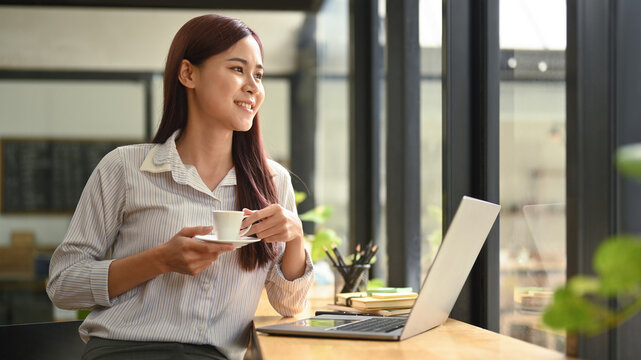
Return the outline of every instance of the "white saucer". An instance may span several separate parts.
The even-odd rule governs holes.
[[[195,238],[200,240],[205,241],[220,243],[226,243],[233,244],[237,248],[256,242],[260,241],[260,239],[253,237],[241,237],[240,239],[230,240],[226,240],[218,239],[215,234],[209,234],[207,235],[196,235]]]

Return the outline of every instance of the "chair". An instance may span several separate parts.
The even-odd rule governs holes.
[[[69,321],[65,322],[51,322],[0,326],[0,359],[5,359],[9,360],[18,359],[32,360],[61,359],[80,359],[83,352],[85,344],[80,338],[78,333],[78,329],[82,321]]]

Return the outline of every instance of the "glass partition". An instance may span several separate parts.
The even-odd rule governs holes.
[[[144,141],[145,117],[145,87],[143,83],[134,81],[63,80],[11,79],[0,79],[0,141],[37,145],[45,145],[54,141],[58,144],[77,142],[87,144],[109,141],[120,143],[136,143]],[[22,211],[3,211],[0,215],[0,306],[0,324],[9,324],[46,321],[76,318],[76,313],[59,310],[52,305],[44,291],[50,256],[65,235],[71,216],[71,210],[51,212],[37,207]],[[71,173],[58,175],[54,173],[59,166],[49,169],[51,176],[45,182],[60,180],[65,183],[45,188],[51,191],[73,188],[71,192],[65,192],[65,197],[78,195],[92,169],[84,169],[80,162],[74,163],[62,159],[34,158],[35,151],[14,152],[16,159],[8,159],[5,153],[1,160],[21,162],[21,174],[7,174],[9,166],[2,166],[2,180],[20,176],[25,195],[54,196],[59,194],[44,194],[28,188],[28,184],[43,182],[38,176],[51,162],[74,164],[65,170]],[[0,203],[7,199],[1,198],[17,195],[0,190]],[[79,154],[64,152],[59,155],[72,157],[77,160]],[[71,199],[62,199],[65,204]],[[43,201],[33,201],[39,205]]]
[[[349,143],[350,110],[349,51],[349,0],[326,0],[316,17],[317,67],[316,102],[317,106],[316,119],[316,144],[315,193],[316,205],[330,206],[334,210],[331,216],[322,227],[334,231],[340,240],[338,247],[345,257],[355,251],[349,247],[349,210],[350,206],[349,183],[350,150]],[[312,297],[327,297],[328,292],[332,297],[334,288],[328,286],[336,280],[327,260],[316,261],[317,274],[316,279],[318,292],[313,290]]]
[[[442,0],[420,0],[419,5],[419,38],[421,49],[421,86],[420,90],[421,138],[421,254],[421,280],[425,275],[440,245],[442,238],[442,74],[441,70],[442,48]]]
[[[500,87],[500,201],[503,206],[500,217],[500,332],[533,343],[560,351],[565,349],[565,334],[545,328],[541,322],[542,311],[551,299],[554,289],[565,282],[566,247],[565,240],[565,175],[566,171],[565,116],[565,0],[534,1],[530,0],[500,1],[501,82]]]

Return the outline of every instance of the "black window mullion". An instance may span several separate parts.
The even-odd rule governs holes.
[[[380,166],[381,82],[383,74],[383,51],[378,39],[380,18],[378,12],[378,0],[350,0],[350,7],[350,136],[350,213],[349,235],[351,250],[358,244],[364,245],[371,242],[381,247],[380,240]],[[375,277],[383,277],[382,270],[383,261],[379,261],[374,264],[374,268],[371,275]]]
[[[292,176],[292,183],[295,190],[307,193],[307,199],[298,206],[298,211],[302,213],[313,208],[316,202],[315,195],[316,138],[317,98],[317,45],[315,36],[316,30],[316,16],[312,14],[307,14],[298,41],[297,70],[291,77],[290,104],[291,108],[290,129],[290,144],[291,170],[295,176]],[[304,222],[303,226],[306,233],[314,233],[315,225],[311,222]]]
[[[567,80],[566,88],[567,108],[567,191],[567,276],[592,273],[592,257],[600,242],[615,231],[614,164],[612,158],[615,141],[615,122],[612,111],[612,86],[613,64],[611,60],[611,2],[607,0],[590,1],[568,0],[567,5],[567,60],[566,64]],[[616,334],[610,333],[591,337],[568,335],[568,354],[583,357],[606,359],[613,358],[612,337]]]
[[[596,249],[603,240],[614,233],[641,232],[638,219],[641,214],[641,185],[618,175],[614,163],[614,154],[618,146],[641,141],[641,127],[639,119],[641,108],[638,98],[641,93],[641,71],[638,65],[641,60],[641,44],[637,41],[641,28],[638,19],[641,14],[641,2],[625,0],[597,0],[593,1],[567,0],[567,232],[567,275],[593,274],[592,260]],[[638,334],[641,329],[641,316],[637,315],[617,328],[597,336],[569,335],[567,353],[583,358],[622,359],[633,358],[638,355]],[[613,300],[610,305],[617,306]]]
[[[473,23],[475,37],[472,44],[474,59],[478,59],[473,65],[475,91],[472,95],[475,112],[471,115],[478,116],[478,120],[472,120],[479,128],[473,141],[475,157],[473,164],[475,178],[479,180],[475,185],[475,194],[481,198],[496,203],[500,203],[499,178],[499,147],[500,141],[499,137],[500,59],[499,32],[499,0],[472,1],[474,7],[472,11],[476,19]],[[472,271],[473,294],[478,294],[479,301],[476,305],[477,316],[476,323],[484,328],[498,332],[499,328],[500,283],[499,260],[500,241],[499,236],[499,220],[497,219],[479,255],[477,263]]]
[[[498,0],[469,0],[465,1],[448,1],[444,2],[443,46],[443,230],[447,231],[463,195],[468,195],[498,203],[499,199],[499,77]],[[497,222],[490,234],[476,262],[452,312],[451,317],[498,332],[499,310],[499,243]]]
[[[387,92],[387,104],[386,190],[387,241],[388,269],[388,282],[390,286],[410,286],[417,290],[420,286],[420,133],[420,51],[418,35],[418,0],[387,1]]]
[[[637,1],[619,1],[615,10],[616,20],[614,33],[616,42],[615,57],[616,80],[615,95],[615,110],[617,118],[617,126],[618,146],[622,145],[641,142],[641,122],[639,118],[641,111],[641,102],[637,101],[641,93],[641,48],[638,39],[641,32],[641,3]],[[618,194],[619,232],[641,234],[641,182],[623,178],[618,181]],[[631,359],[639,356],[638,335],[641,331],[641,315],[637,315],[621,325],[617,332],[617,356],[621,359]]]

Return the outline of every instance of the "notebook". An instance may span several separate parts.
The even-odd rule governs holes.
[[[500,206],[492,203],[464,196],[458,208],[436,256],[424,280],[409,316],[389,317],[354,315],[325,315],[279,324],[261,327],[256,330],[267,334],[357,339],[391,340],[397,341],[406,339],[429,330],[444,323],[447,319],[470,271],[500,210]]]

